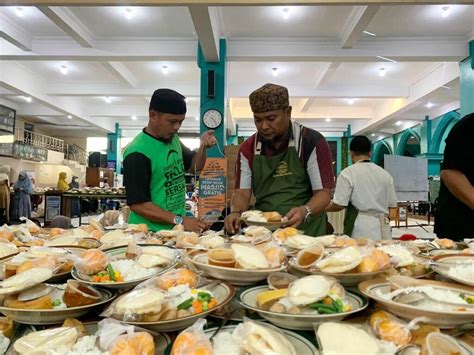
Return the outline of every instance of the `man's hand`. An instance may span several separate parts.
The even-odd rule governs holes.
[[[217,143],[217,140],[215,136],[214,135],[214,131],[210,130],[211,131],[206,131],[201,137],[200,143],[201,147],[205,148],[205,149],[209,148],[213,146]]]
[[[241,214],[238,212],[234,212],[230,214],[225,218],[225,229],[228,233],[233,234],[237,233],[238,230],[239,232],[240,226],[241,225],[240,218]]]
[[[303,206],[299,206],[301,207],[295,207],[290,210],[285,217],[287,221],[284,226],[288,226],[296,228],[304,222],[306,215],[307,209]]]
[[[202,220],[194,217],[183,217],[183,226],[185,231],[194,232],[198,234],[199,234],[208,229],[210,225]]]

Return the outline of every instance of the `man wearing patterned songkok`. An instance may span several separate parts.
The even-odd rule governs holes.
[[[240,146],[236,167],[236,181],[235,192],[232,198],[232,211],[226,219],[225,224],[227,232],[235,233],[240,228],[240,215],[249,208],[252,192],[256,198],[255,208],[265,212],[278,212],[289,221],[285,225],[296,227],[304,231],[306,235],[318,236],[326,234],[326,216],[323,209],[329,204],[334,181],[331,152],[325,138],[318,132],[291,120],[292,108],[289,103],[289,96],[287,88],[274,84],[267,84],[251,93],[249,98],[257,131]]]

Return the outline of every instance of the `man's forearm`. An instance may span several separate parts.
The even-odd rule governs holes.
[[[192,160],[191,166],[189,170],[189,171],[193,173],[202,171],[204,167],[207,155],[206,153],[206,149],[202,147],[200,147],[194,156]]]
[[[452,194],[459,200],[470,208],[474,210],[474,187],[463,173],[457,170],[447,169],[449,170],[441,170],[441,178],[444,183]]]
[[[311,210],[313,215],[319,214],[322,210],[323,212],[329,204],[331,200],[331,194],[329,189],[322,189],[324,190],[319,190],[315,192],[313,192],[313,196],[312,197],[306,204]]]
[[[335,202],[330,202],[330,203],[325,209],[326,212],[338,212],[343,210],[347,207],[344,206],[341,206],[337,204],[333,203]]]
[[[234,193],[231,200],[231,212],[236,211],[247,211],[249,208],[251,193],[234,192]]]
[[[175,215],[172,213],[163,209],[151,202],[146,202],[142,203],[132,204],[130,207],[132,211],[140,215],[146,219],[153,222],[159,222],[164,223],[173,224]]]

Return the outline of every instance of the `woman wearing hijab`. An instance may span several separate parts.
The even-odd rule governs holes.
[[[64,192],[68,190],[69,190],[69,185],[66,180],[67,176],[67,173],[65,172],[61,172],[59,175],[59,177],[57,185],[57,189],[62,191]]]
[[[78,177],[77,176],[73,176],[71,182],[69,184],[69,189],[78,189],[79,187]]]
[[[18,221],[20,217],[25,217],[29,219],[31,218],[31,200],[30,196],[33,192],[33,188],[30,179],[24,170],[19,175],[18,179],[14,186],[15,200],[14,202],[13,219]]]
[[[10,203],[10,195],[9,178],[7,174],[1,172],[0,177],[0,220],[4,221],[4,220],[8,221],[9,219]]]

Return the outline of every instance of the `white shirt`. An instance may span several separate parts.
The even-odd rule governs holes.
[[[360,161],[342,170],[337,180],[333,202],[338,205],[347,207],[349,202],[360,211],[374,213],[388,213],[389,207],[397,207],[397,199],[393,179],[389,173],[374,163]]]

